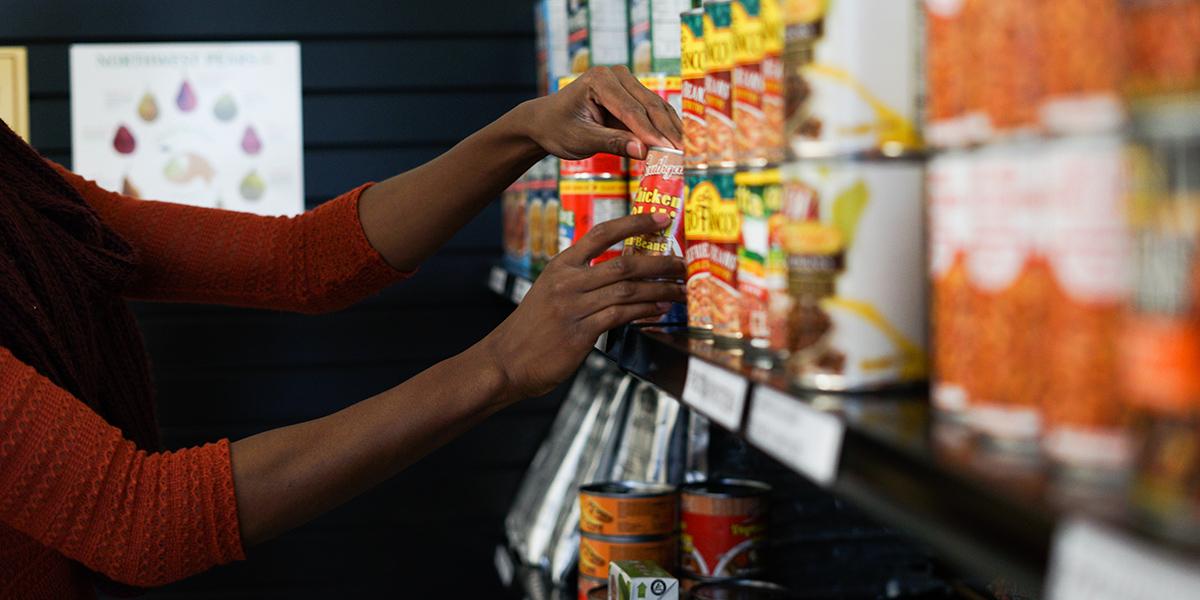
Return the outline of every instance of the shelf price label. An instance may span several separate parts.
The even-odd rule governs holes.
[[[1086,520],[1074,518],[1066,520],[1058,527],[1054,540],[1046,596],[1050,600],[1154,600],[1200,598],[1200,562],[1191,562],[1152,545]]]
[[[696,357],[690,357],[682,398],[684,402],[697,409],[710,419],[728,430],[737,431],[740,426],[749,383],[740,375],[715,366]]]
[[[833,484],[836,479],[844,434],[844,425],[837,416],[815,409],[801,401],[771,388],[759,386],[754,389],[747,430],[749,440],[774,457],[818,484],[827,487]]]
[[[489,289],[494,293],[503,296],[507,277],[505,270],[499,266],[493,266],[489,274],[488,285]]]
[[[513,303],[520,304],[521,302],[532,286],[532,281],[519,277],[514,278],[511,294],[511,299]]]

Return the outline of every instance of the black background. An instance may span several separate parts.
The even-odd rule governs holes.
[[[311,208],[367,180],[379,180],[422,163],[535,93],[532,18],[529,0],[466,2],[280,0],[42,0],[0,0],[0,45],[25,45],[29,50],[32,143],[49,158],[71,165],[67,46],[79,42],[300,40],[302,54],[306,205]],[[437,361],[464,349],[497,324],[510,309],[485,291],[486,270],[499,254],[500,210],[493,204],[410,280],[341,313],[315,317],[192,305],[140,305],[136,307],[154,365],[163,433],[169,447],[185,447],[225,437],[240,438],[266,429],[321,416],[398,383]],[[492,565],[492,547],[500,538],[502,517],[524,470],[552,417],[556,402],[539,399],[505,411],[376,490],[307,525],[247,552],[250,559],[150,593],[153,598],[396,596],[440,590],[447,597],[488,597],[501,593]]]

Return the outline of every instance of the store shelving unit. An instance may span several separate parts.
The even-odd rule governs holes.
[[[1131,512],[1120,484],[1064,476],[1036,456],[987,447],[974,438],[963,425],[934,419],[924,387],[874,393],[817,393],[794,389],[779,372],[757,367],[744,358],[667,329],[630,326],[609,333],[597,350],[637,377],[654,384],[814,482],[853,503],[876,518],[927,543],[951,564],[985,578],[1003,577],[1022,589],[1045,590],[1050,598],[1200,598],[1200,554],[1192,546],[1172,541]],[[528,279],[495,267],[488,283],[492,290],[518,304],[531,285]]]

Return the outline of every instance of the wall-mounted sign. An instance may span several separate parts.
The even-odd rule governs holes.
[[[77,44],[70,48],[73,170],[109,189],[137,197],[272,215],[293,215],[304,211],[304,201],[299,43],[292,42],[261,43]]]
[[[27,58],[26,49],[22,47],[0,47],[0,119],[25,140],[29,141],[29,104]]]

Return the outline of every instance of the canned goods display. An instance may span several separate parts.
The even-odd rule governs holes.
[[[760,0],[734,0],[731,9],[731,19],[734,43],[734,65],[732,75],[733,118],[735,129],[735,146],[738,163],[742,165],[763,165],[767,160],[765,138],[767,126],[764,113],[765,80],[763,70],[763,61],[765,57],[765,45],[764,27],[761,11],[762,6]]]
[[[599,579],[580,575],[578,578],[578,600],[591,600],[594,598],[597,600],[607,600],[607,579]]]
[[[681,13],[681,64],[682,86],[682,118],[684,130],[685,156],[685,167],[690,168],[701,168],[707,164],[707,126],[705,108],[706,51],[704,37],[704,11],[700,8]]]
[[[790,301],[787,291],[787,266],[782,237],[784,229],[783,194],[779,170],[772,168],[740,168],[735,177],[736,189],[735,193],[741,221],[741,243],[738,249],[737,286],[741,302],[740,314],[741,328],[749,350],[772,359],[786,352],[786,318],[789,311]]]
[[[691,171],[686,174],[688,193],[685,203],[685,218],[688,312],[688,325],[693,334],[703,336],[715,336],[728,343],[740,343],[741,335],[737,281],[737,251],[741,228],[735,195],[734,171],[730,169],[712,169],[704,171]]]
[[[678,493],[674,486],[647,482],[635,482],[623,481],[595,483],[580,488],[580,530],[587,533],[608,536],[644,536],[667,535],[674,533],[678,523]]]
[[[540,244],[540,253],[532,255],[531,268],[531,275],[535,278],[541,273],[547,263],[558,254],[559,195],[557,174],[558,170],[558,158],[549,157],[543,161],[542,171],[538,180],[538,184],[543,202],[542,207],[542,217],[540,222],[530,221],[530,226],[539,228]]]
[[[732,0],[705,0],[703,17],[705,54],[705,78],[704,83],[706,138],[705,145],[708,167],[734,167],[737,162],[732,84],[734,64],[734,38],[732,26]]]
[[[645,171],[632,202],[630,214],[663,213],[671,218],[670,224],[659,232],[636,236],[625,241],[625,254],[639,254],[683,256],[684,236],[682,221],[684,202],[683,196],[684,184],[683,152],[669,148],[650,147],[648,154]]]
[[[1200,38],[1200,0],[1122,0],[1126,25],[1125,35],[1128,54],[1127,93],[1136,97],[1159,95],[1200,90],[1200,46],[1195,41]]]
[[[667,73],[678,73],[680,69],[680,39],[677,34],[680,24],[680,13],[690,7],[690,0],[629,0],[629,27],[632,71],[637,74],[658,72]]]
[[[763,31],[763,56],[761,69],[763,80],[762,108],[765,126],[763,132],[762,142],[767,162],[778,163],[784,161],[786,144],[784,134],[785,122],[784,64],[783,57],[785,40],[783,11],[780,6],[780,0],[759,0]]]
[[[534,5],[535,27],[537,34],[537,66],[539,95],[545,95],[550,92],[557,79],[569,73],[568,58],[567,3],[559,0],[537,0]]]
[[[931,320],[933,375],[931,396],[934,407],[944,415],[957,419],[964,419],[968,401],[965,383],[973,366],[969,360],[969,349],[972,342],[971,294],[967,278],[967,257],[971,236],[968,200],[971,187],[971,156],[965,153],[946,153],[934,157],[928,164],[927,188],[929,228],[929,267],[931,278]]]
[[[1124,121],[1124,110],[1119,96],[1123,71],[1122,18],[1120,12],[1120,0],[1056,0],[1052,2],[1038,2],[1038,61],[1032,64],[1040,70],[1040,120],[1048,131],[1061,134],[1115,131]]]
[[[735,479],[723,479],[685,485],[681,490],[681,546],[680,565],[684,572],[706,577],[734,577],[760,572],[765,565],[763,553],[767,542],[770,486],[761,482]]]
[[[785,165],[785,212],[805,217],[787,222],[783,237],[787,253],[791,313],[788,320],[789,376],[801,387],[829,390],[866,389],[922,381],[926,375],[926,298],[922,201],[923,165],[915,161],[807,161]]]
[[[560,202],[558,224],[558,248],[560,252],[574,245],[597,224],[627,215],[629,211],[626,185],[624,179],[598,178],[564,178],[559,181],[559,192]],[[592,264],[598,264],[621,254],[624,242],[618,242],[594,260]]]
[[[679,540],[676,535],[653,537],[606,537],[582,533],[580,539],[579,562],[579,572],[581,576],[596,578],[607,579],[611,562],[622,560],[641,560],[652,561],[669,571],[674,571],[678,563]]]
[[[867,0],[844,0],[834,3],[809,2],[789,3],[786,67],[785,71],[788,114],[786,132],[793,157],[824,157],[860,153],[875,153],[894,156],[923,147],[917,128],[920,91],[917,58],[918,9],[916,2],[874,2]]]
[[[572,73],[583,73],[593,66],[629,65],[628,13],[625,0],[570,0],[567,4],[569,66]]]

